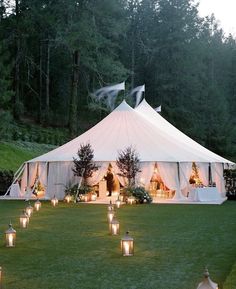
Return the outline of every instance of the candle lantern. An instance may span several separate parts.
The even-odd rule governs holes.
[[[72,199],[71,195],[69,194],[68,193],[65,197],[65,201],[68,203],[70,203]]]
[[[110,224],[115,214],[114,210],[111,210],[110,212],[109,210],[107,214],[108,222]]]
[[[39,200],[38,198],[34,205],[36,211],[40,211],[38,210],[40,209],[42,204],[41,203]]]
[[[121,201],[118,196],[118,199],[116,201],[116,207],[119,208],[120,208],[121,205]]]
[[[113,211],[114,209],[114,207],[111,200],[110,201],[110,205],[109,203],[107,210],[108,208],[108,211]]]
[[[26,208],[26,214],[29,216],[27,217],[31,217],[33,213],[33,208],[30,203],[29,201],[29,204]]]
[[[16,235],[16,231],[12,228],[12,224],[10,222],[8,230],[5,231],[5,237],[6,247],[15,247]]]
[[[54,194],[54,196],[51,200],[51,202],[54,207],[58,204],[58,200],[55,196]]]
[[[114,217],[109,225],[109,230],[111,235],[118,235],[119,233],[119,223],[117,219],[115,218]]]
[[[219,289],[218,284],[212,281],[210,278],[209,272],[207,268],[206,268],[203,275],[204,277],[203,281],[198,285],[197,289]]]
[[[125,256],[133,256],[134,254],[134,242],[133,238],[129,236],[129,232],[126,232],[126,234],[121,240],[121,247],[122,255]]]
[[[25,209],[20,217],[20,227],[23,228],[27,228],[29,223],[29,217],[27,213],[25,211]]]
[[[127,203],[131,205],[135,203],[136,200],[134,196],[130,196],[129,198],[128,196]]]

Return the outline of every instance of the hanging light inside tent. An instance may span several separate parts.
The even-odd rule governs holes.
[[[16,232],[13,228],[11,223],[10,222],[8,230],[5,231],[5,243],[6,247],[15,247],[16,237]]]
[[[51,200],[51,204],[55,207],[58,203],[58,200],[55,195],[54,196]]]
[[[117,219],[113,217],[113,218],[110,224],[109,225],[109,230],[111,235],[118,235],[120,230],[119,229],[119,223]]]
[[[134,239],[131,237],[130,236],[128,231],[127,231],[125,236],[121,239],[121,247],[122,255],[125,256],[133,256],[134,254]]]
[[[29,204],[26,208],[25,210],[27,215],[29,216],[27,217],[31,217],[33,213],[33,208],[30,203],[29,201]]]
[[[203,281],[198,285],[197,289],[219,289],[218,284],[212,281],[210,278],[209,272],[207,268],[206,268],[203,275],[204,277]]]
[[[26,213],[24,209],[23,212],[20,216],[20,227],[23,228],[27,228],[29,223],[29,217],[27,213]]]
[[[39,211],[41,207],[42,204],[41,203],[38,198],[34,205],[36,211]]]

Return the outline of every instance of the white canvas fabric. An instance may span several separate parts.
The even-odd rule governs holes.
[[[166,186],[171,190],[175,190],[175,194],[173,198],[175,200],[184,200],[185,198],[181,192],[179,179],[178,178],[178,164],[176,163],[158,162],[158,170],[161,177],[161,178]]]
[[[98,170],[93,173],[92,177],[88,179],[88,181],[89,185],[93,186],[97,184],[102,180],[106,173],[108,169],[109,163],[110,162],[96,162],[97,167],[98,165]]]
[[[212,152],[196,142],[186,135],[179,130],[170,123],[159,114],[149,105],[145,99],[141,103],[135,110],[160,130],[164,132],[174,140],[178,143],[185,147],[185,149],[189,149],[193,153],[192,157],[192,161],[198,161],[194,156],[195,154],[203,156],[201,162],[208,162],[232,163],[232,162]],[[179,159],[179,162],[183,162],[184,160]]]
[[[94,161],[116,161],[118,152],[131,145],[136,149],[139,154],[141,162],[149,161],[176,162],[190,162],[194,161],[201,162],[231,162],[220,157],[216,158],[215,155],[207,155],[192,147],[179,140],[161,128],[155,125],[148,120],[141,113],[131,108],[124,100],[114,111],[96,125],[86,132],[68,143],[48,153],[29,161],[31,162],[72,161],[74,156],[76,157],[78,149],[81,144],[85,144],[89,142],[94,150]],[[154,111],[157,116],[158,114]]]
[[[155,166],[155,162],[144,162],[140,164],[140,169],[142,171],[137,174],[136,182],[138,186],[139,185],[144,186],[146,190],[149,190],[150,184],[151,179],[153,175]]]
[[[196,165],[198,169],[198,171],[199,177],[204,186],[208,186],[209,184],[209,164],[205,163],[196,163]]]
[[[51,198],[55,193],[59,199],[64,196],[64,187],[65,185],[78,183],[78,179],[74,174],[72,170],[73,166],[73,158],[77,158],[77,152],[81,144],[90,143],[94,151],[94,161],[101,164],[99,171],[95,173],[90,182],[93,184],[103,177],[108,163],[111,163],[114,171],[117,175],[121,184],[125,185],[126,180],[118,175],[119,171],[116,162],[118,152],[130,146],[136,150],[139,156],[143,170],[141,174],[145,180],[144,182],[147,189],[153,172],[153,165],[156,161],[160,166],[161,177],[169,188],[176,191],[175,198],[180,199],[184,198],[180,190],[186,186],[186,181],[189,177],[189,164],[193,162],[199,163],[203,174],[202,178],[208,179],[208,174],[205,169],[208,163],[216,163],[233,164],[233,163],[209,151],[185,135],[169,123],[147,104],[145,100],[135,109],[132,108],[124,101],[111,113],[105,118],[89,130],[78,137],[58,148],[27,162],[29,169],[29,173],[25,167],[22,180],[21,190],[23,191],[26,185],[33,187],[38,169],[40,172],[40,179],[47,189],[46,195]],[[180,166],[180,178],[181,182],[178,181],[177,166],[178,162]],[[55,185],[60,182],[62,185]]]
[[[29,178],[27,182],[27,184],[31,189],[34,186],[37,174],[38,168],[38,163],[36,162],[32,163],[29,163],[28,166],[28,170],[29,170],[28,174]]]
[[[24,196],[26,191],[27,186],[27,182],[28,168],[27,164],[25,164],[23,173],[21,179],[21,195]]]
[[[192,163],[179,163],[180,175],[180,185],[182,194],[186,197],[187,197],[191,189],[191,186],[189,182],[190,177],[192,173]]]
[[[223,198],[226,196],[225,183],[223,173],[223,168],[222,164],[218,163],[213,163],[212,165],[211,163],[212,174],[212,178],[215,183],[218,190]]]

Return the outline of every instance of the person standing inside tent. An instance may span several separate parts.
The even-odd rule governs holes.
[[[111,167],[109,167],[107,173],[106,177],[105,175],[105,179],[107,182],[107,189],[109,193],[108,196],[112,196],[112,192],[114,183],[114,177],[112,172]]]

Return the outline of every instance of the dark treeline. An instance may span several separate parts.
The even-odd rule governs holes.
[[[124,81],[131,88],[146,83],[146,98],[152,106],[162,105],[162,115],[183,131],[199,142],[216,152],[228,157],[234,156],[236,133],[234,127],[236,123],[236,40],[230,35],[226,37],[213,16],[200,18],[196,1],[185,0],[25,0],[0,0],[0,127],[13,122],[20,123],[29,121],[47,126],[68,128],[72,136],[95,123],[106,114],[103,110],[92,110],[90,104],[90,93],[103,86]]]

